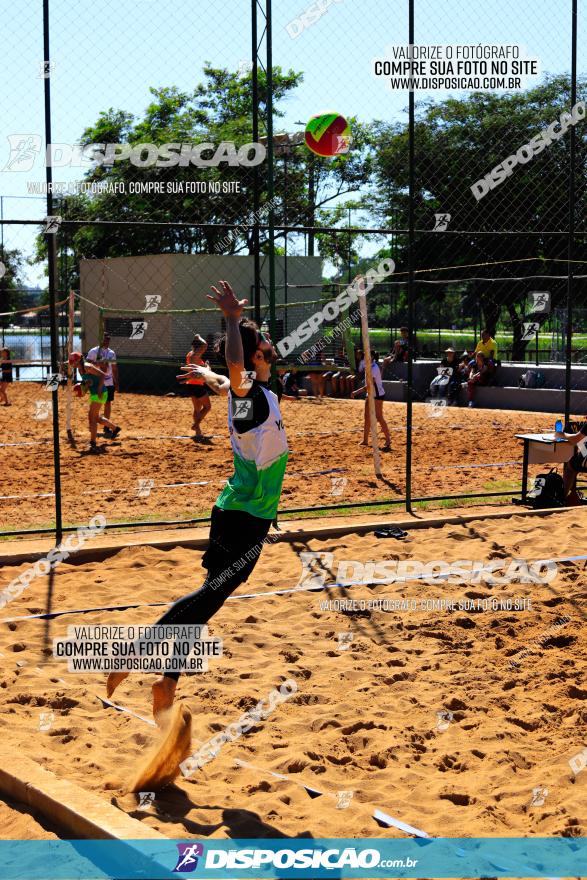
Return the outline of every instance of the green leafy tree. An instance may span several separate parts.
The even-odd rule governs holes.
[[[7,312],[19,309],[23,303],[23,282],[22,273],[25,260],[21,252],[16,249],[12,249],[0,248],[0,259],[4,268],[4,272],[0,280],[0,313]],[[6,319],[0,318],[0,321],[6,322]]]
[[[262,207],[267,204],[266,167],[261,164],[255,177],[254,169],[227,165],[208,167],[139,168],[127,161],[117,161],[111,166],[98,165],[86,174],[86,182],[124,184],[125,192],[74,196],[60,200],[58,210],[66,220],[88,221],[86,225],[59,230],[58,246],[69,268],[66,285],[78,287],[78,260],[159,253],[252,253],[254,244],[252,222],[255,181],[259,188],[261,209],[260,224],[268,222]],[[246,77],[208,65],[204,69],[204,80],[190,94],[171,87],[150,90],[154,98],[139,121],[123,110],[110,109],[101,114],[95,125],[83,131],[82,144],[209,143],[235,142],[236,147],[252,142],[251,74]],[[357,189],[367,178],[371,167],[365,133],[358,125],[356,147],[348,154],[331,160],[314,157],[303,144],[282,161],[277,155],[275,162],[275,224],[308,225],[326,205]],[[173,185],[196,181],[217,184],[238,184],[239,191],[231,193],[157,194],[130,194],[129,183],[150,181]],[[301,81],[303,75],[276,67],[273,74],[274,124],[283,115],[278,105]],[[266,81],[264,72],[259,70],[260,120],[264,118],[266,103]],[[137,225],[143,221],[165,223],[184,222],[193,225],[182,227]],[[36,256],[39,261],[46,257],[46,241],[39,235]],[[221,224],[238,224],[239,229],[229,242],[225,241],[228,230]],[[125,221],[128,225],[106,225],[112,220]],[[283,246],[283,232],[277,231],[278,246]]]
[[[566,275],[568,215],[569,131],[525,164],[519,163],[509,177],[477,202],[470,187],[558,118],[562,112],[570,110],[570,80],[558,75],[523,93],[505,94],[473,93],[461,99],[451,98],[437,104],[427,100],[420,105],[415,127],[415,224],[417,231],[413,261],[417,270],[433,267],[463,267],[436,275],[440,278],[475,276],[500,278],[499,282],[474,281],[467,284],[467,298],[477,304],[490,331],[495,332],[503,313],[514,332],[514,358],[521,355],[526,346],[521,337],[526,295],[530,289],[551,289],[555,306],[565,295],[565,281],[542,282],[527,276]],[[376,122],[373,127],[376,189],[368,200],[383,223],[408,226],[408,135],[406,124]],[[584,229],[587,216],[586,190],[587,122],[579,122],[576,127],[577,230]],[[448,289],[416,285],[416,293],[419,303],[432,303]],[[433,232],[435,213],[450,213],[449,233]],[[399,237],[399,268],[407,268],[407,236]],[[587,259],[584,237],[576,238],[575,259]],[[587,95],[587,80],[578,82],[578,100]],[[584,302],[584,282],[578,282],[580,301]],[[506,281],[523,276],[529,280]]]

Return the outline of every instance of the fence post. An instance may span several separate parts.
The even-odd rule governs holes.
[[[261,285],[260,276],[260,258],[259,247],[260,243],[259,214],[260,201],[259,194],[259,186],[260,180],[259,169],[256,164],[253,169],[253,211],[254,221],[252,229],[252,246],[254,266],[254,290],[253,294],[254,320],[260,326],[261,319],[260,296]],[[258,79],[258,53],[259,49],[258,36],[258,15],[257,6],[258,0],[251,0],[252,57],[252,139],[254,143],[258,143],[259,137],[259,102]]]
[[[573,322],[572,318],[573,268],[572,260],[574,252],[575,210],[576,191],[575,182],[576,148],[576,133],[575,128],[573,124],[570,128],[569,213],[568,249],[567,296],[566,301],[567,323],[565,379],[565,430],[569,429],[571,402],[571,380],[572,340]],[[571,108],[575,106],[577,97],[577,0],[571,0],[572,14],[572,48],[571,71]]]
[[[266,122],[267,138],[267,195],[270,208],[268,216],[268,253],[269,275],[269,325],[272,340],[275,344],[276,332],[275,289],[275,261],[274,196],[274,155],[273,132],[273,86],[272,55],[272,0],[266,0],[266,70],[267,92],[266,110],[267,116]],[[274,363],[272,369],[272,380],[273,390],[277,391],[277,371]]]
[[[414,299],[413,294],[414,272],[414,219],[415,157],[414,144],[415,96],[412,88],[409,93],[409,205],[408,228],[408,326],[409,330],[407,376],[406,427],[406,511],[412,514],[412,425],[413,409],[412,394],[413,372],[413,359],[415,338],[414,331]],[[413,61],[414,27],[414,0],[409,0],[409,33],[410,61]]]
[[[58,357],[58,344],[56,310],[56,274],[57,270],[56,247],[57,231],[45,233],[47,247],[48,269],[48,284],[50,316],[51,371],[54,375],[59,372]],[[59,426],[58,393],[59,385],[52,390],[52,416],[55,502],[55,539],[57,545],[61,541],[63,528],[61,502],[60,447]],[[45,141],[48,150],[51,142],[50,78],[47,74],[44,78]],[[43,0],[43,29],[44,63],[46,69],[50,70],[49,25],[49,0]],[[46,161],[46,172],[47,194],[46,201],[47,215],[51,216],[53,212],[52,181],[52,169],[50,161]]]

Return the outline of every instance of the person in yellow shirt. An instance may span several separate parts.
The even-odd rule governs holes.
[[[474,353],[476,354],[480,352],[484,355],[486,361],[493,361],[495,365],[497,358],[497,346],[495,341],[491,336],[490,332],[486,329],[482,329],[481,338],[476,347]]]

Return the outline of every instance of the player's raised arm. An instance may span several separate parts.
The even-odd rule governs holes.
[[[230,380],[226,377],[216,373],[209,368],[198,365],[188,364],[181,367],[182,373],[176,377],[181,384],[186,383],[189,378],[199,377],[202,378],[208,387],[217,394],[223,396],[227,394],[230,388]]]
[[[225,281],[220,281],[221,291],[212,286],[213,296],[207,295],[222,311],[226,321],[226,334],[225,357],[229,372],[230,386],[233,393],[238,396],[246,396],[249,388],[243,386],[242,378],[245,371],[243,347],[239,325],[244,305],[249,301],[245,299],[238,300],[230,284]]]

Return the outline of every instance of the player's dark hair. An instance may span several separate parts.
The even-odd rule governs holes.
[[[252,359],[259,345],[259,329],[256,323],[248,319],[240,319],[239,328],[243,347],[244,361],[244,366],[249,370],[255,368]],[[223,365],[227,366],[225,353],[226,343],[226,334],[222,334],[216,341],[214,350]]]

